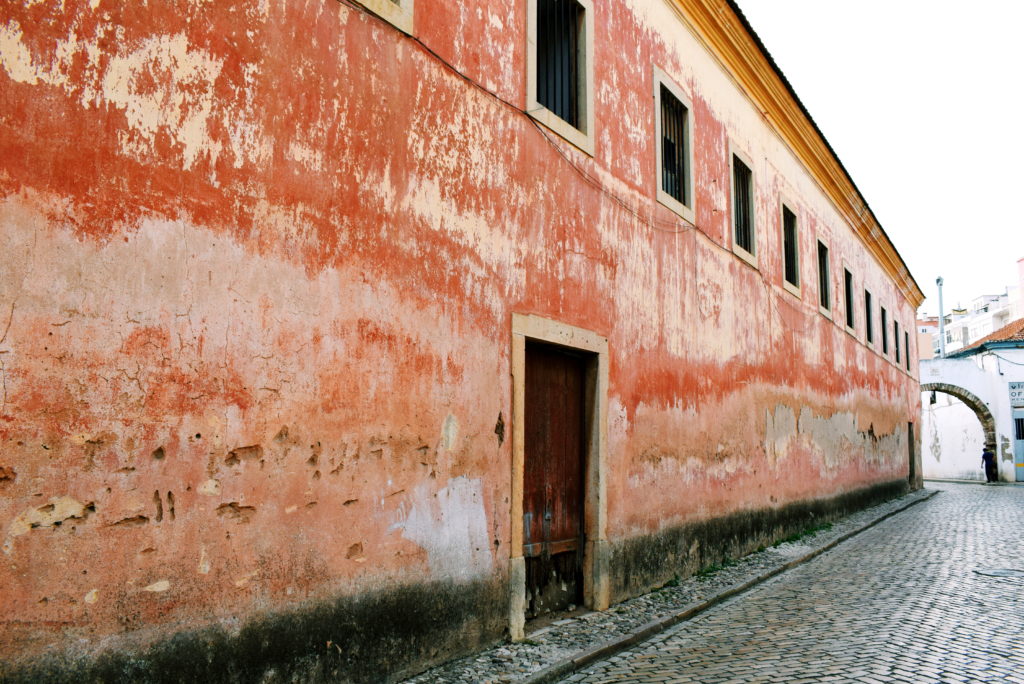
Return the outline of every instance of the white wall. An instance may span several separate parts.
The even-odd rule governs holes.
[[[920,380],[923,385],[930,383],[946,383],[966,389],[986,404],[995,421],[997,465],[1001,481],[1015,481],[1013,454],[1013,425],[1008,386],[1008,382],[1024,382],[1024,349],[1000,349],[993,352],[984,352],[961,359],[933,359],[920,361]],[[930,460],[937,460],[943,470],[951,466],[966,472],[969,466],[980,473],[981,442],[974,447],[963,437],[974,429],[981,430],[980,422],[972,411],[954,409],[947,403],[945,408],[934,408],[943,405],[943,395],[939,392],[937,405],[930,405],[930,392],[923,397],[922,416],[922,472],[924,477],[953,477],[941,474],[937,464],[929,465]],[[929,441],[934,435],[938,440],[938,459],[928,455],[933,449]]]
[[[923,392],[922,397],[922,419],[921,426],[922,446],[922,473],[925,478],[984,480],[984,474],[981,465],[981,454],[984,443],[984,435],[982,427],[974,412],[958,399],[942,393],[936,393],[936,404],[930,404],[931,392]]]

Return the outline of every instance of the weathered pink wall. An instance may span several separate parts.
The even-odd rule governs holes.
[[[494,429],[511,421],[510,314],[534,313],[595,331],[610,338],[608,536],[616,541],[694,519],[818,498],[907,476],[905,424],[918,414],[917,381],[816,312],[815,236],[830,239],[836,321],[842,321],[842,262],[847,261],[881,304],[909,331],[915,312],[810,180],[785,178],[794,163],[763,123],[748,129],[756,163],[760,270],[729,254],[728,143],[742,117],[724,110],[697,78],[686,83],[694,98],[696,230],[655,202],[651,64],[686,74],[684,59],[628,2],[598,10],[596,157],[581,155],[516,111],[525,101],[525,11],[521,2],[415,0],[419,40],[497,97],[476,89],[390,25],[334,1],[129,3],[94,2],[7,4],[0,10],[0,359],[4,387],[0,412],[0,597],[5,625],[0,646],[3,658],[38,652],[69,636],[91,639],[153,625],[168,629],[402,583],[500,577],[509,556],[510,443]],[[782,291],[777,193],[784,189],[800,203],[803,300]],[[587,182],[554,148],[559,147],[609,192]]]

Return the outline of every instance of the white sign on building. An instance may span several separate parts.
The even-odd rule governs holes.
[[[1024,382],[1009,382],[1009,388],[1011,407],[1016,408],[1024,408]]]

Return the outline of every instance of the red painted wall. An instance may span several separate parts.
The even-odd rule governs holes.
[[[90,640],[154,625],[168,629],[422,579],[500,576],[509,558],[510,445],[494,428],[511,421],[510,313],[534,313],[606,335],[610,349],[608,501],[609,537],[617,541],[689,520],[827,496],[906,475],[905,423],[918,414],[917,380],[864,345],[862,317],[855,337],[817,312],[813,250],[819,235],[830,240],[834,294],[841,297],[844,259],[883,306],[909,331],[914,312],[814,183],[704,52],[693,66],[674,42],[695,43],[691,35],[660,32],[630,3],[613,2],[596,13],[596,156],[583,155],[525,116],[525,6],[520,2],[416,0],[416,42],[381,20],[334,1],[139,4],[94,2],[7,4],[0,10],[0,311],[3,400],[0,406],[1,656],[35,654],[71,636]],[[655,203],[652,63],[676,75],[693,97],[697,227]],[[755,161],[759,270],[729,253],[728,144],[738,135]],[[783,189],[800,205],[803,299],[782,290],[778,194]]]

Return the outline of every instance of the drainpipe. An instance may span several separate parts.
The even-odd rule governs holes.
[[[940,347],[940,358],[945,358],[946,354],[946,344],[944,328],[944,316],[942,294],[943,277],[939,277],[936,281],[938,288],[939,312],[939,325]]]

